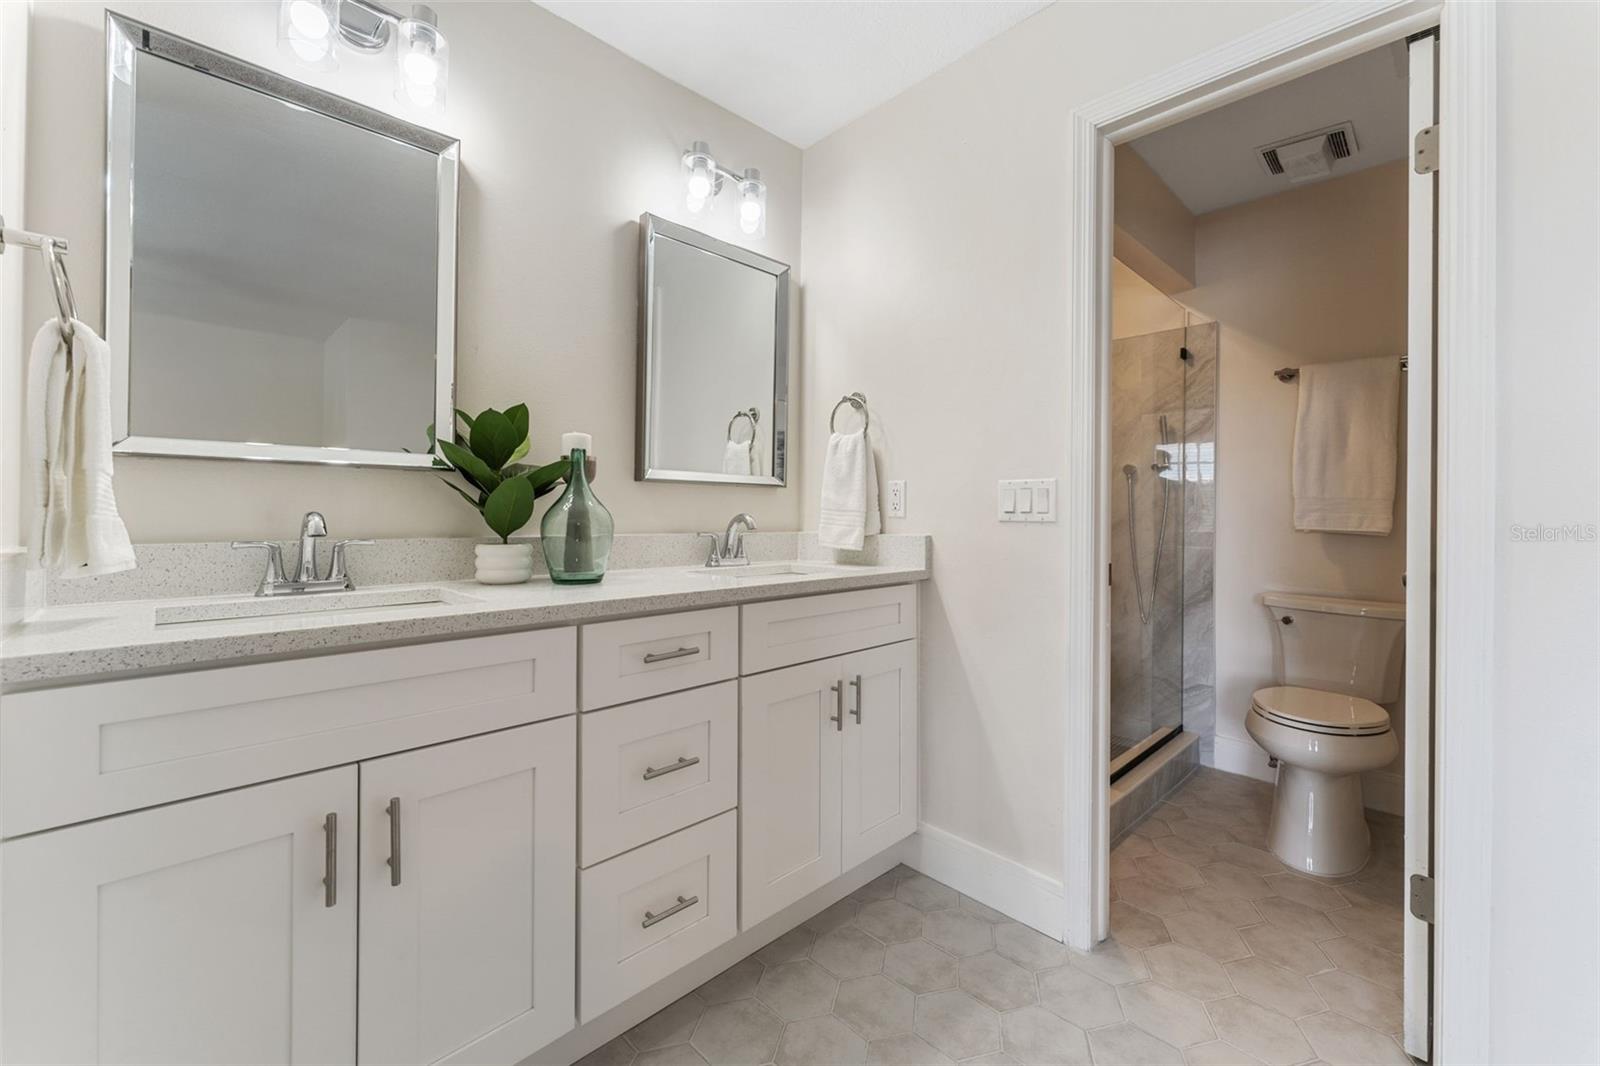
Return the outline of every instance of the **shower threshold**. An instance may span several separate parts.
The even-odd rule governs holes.
[[[1134,744],[1126,746],[1113,742],[1109,773],[1112,782],[1130,770],[1164,743],[1181,731],[1181,727],[1164,727],[1158,729],[1142,740]]]

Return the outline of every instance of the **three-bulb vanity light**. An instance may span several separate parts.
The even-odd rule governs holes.
[[[711,154],[708,143],[696,141],[683,153],[682,162],[686,180],[686,207],[691,214],[699,214],[711,204],[723,189],[725,182],[732,182],[737,188],[740,231],[753,236],[764,236],[766,229],[766,205],[767,189],[757,168],[748,168],[741,175],[720,166]]]
[[[396,43],[395,96],[403,104],[426,111],[443,110],[448,71],[448,43],[439,29],[433,8],[416,3],[407,17],[372,0],[280,0],[278,38],[280,47],[302,65],[319,70],[334,70],[340,65],[337,50],[340,43],[362,53],[381,53],[392,40]]]

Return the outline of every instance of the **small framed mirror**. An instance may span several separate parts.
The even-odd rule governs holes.
[[[786,482],[789,266],[647,213],[641,219],[637,480],[785,486]]]
[[[311,87],[117,14],[108,14],[106,322],[112,365],[114,449],[117,453],[428,468],[436,466],[425,427],[452,425],[455,331],[456,233],[459,144],[456,140]]]

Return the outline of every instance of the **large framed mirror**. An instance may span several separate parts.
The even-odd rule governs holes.
[[[117,453],[428,468],[434,466],[426,427],[452,425],[459,141],[287,78],[117,14],[108,13],[106,324],[112,364],[113,424]]]
[[[641,218],[637,480],[783,486],[786,482],[789,266],[648,213]]]

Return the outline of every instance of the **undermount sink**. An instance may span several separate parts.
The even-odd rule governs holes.
[[[688,573],[708,578],[739,580],[764,580],[778,578],[792,578],[826,576],[838,573],[840,568],[826,565],[785,562],[781,563],[737,566],[703,567],[693,569]]]
[[[353,611],[400,606],[474,602],[473,598],[457,592],[438,588],[420,588],[324,593],[216,601],[157,607],[154,613],[154,625],[159,626],[257,618]]]

